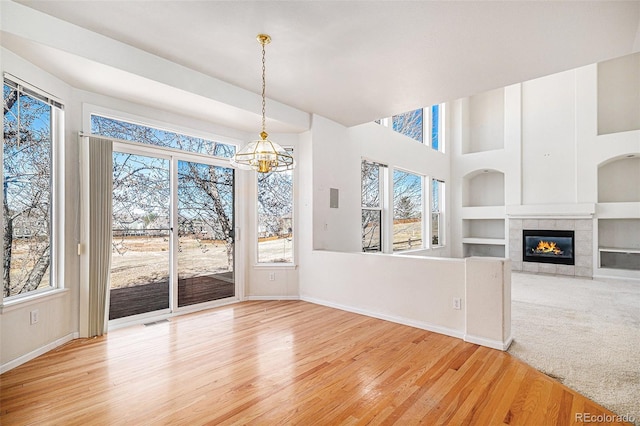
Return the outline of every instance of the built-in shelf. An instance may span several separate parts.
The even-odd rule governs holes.
[[[469,239],[486,239],[493,241],[504,240],[505,236],[504,219],[462,219],[462,238]]]
[[[474,244],[497,245],[503,245],[507,244],[505,239],[483,238],[463,238],[462,242],[465,244]]]
[[[600,247],[599,250],[601,252],[608,252],[629,253],[636,253],[640,254],[640,248],[636,249],[630,248],[622,248],[604,247]]]
[[[462,234],[463,252],[465,257],[477,256],[480,257],[505,257],[507,241],[506,240],[506,231],[503,206],[491,206],[487,207],[470,207],[463,209],[474,214],[474,217],[465,217],[462,221]],[[487,212],[493,212],[494,216],[487,216]]]
[[[628,218],[608,219],[598,219],[598,242],[599,246],[598,251],[598,268],[634,271],[640,271],[640,218]]]
[[[463,243],[463,251],[464,257],[505,257],[505,245],[485,244],[471,244]]]
[[[597,203],[596,208],[598,218],[603,219],[635,218],[640,218],[640,202],[619,202],[615,203]]]
[[[484,207],[462,207],[461,211],[461,215],[463,219],[505,219],[505,206],[486,206]]]
[[[640,249],[611,248],[599,247],[599,267],[602,268],[615,269],[636,270],[640,271]]]

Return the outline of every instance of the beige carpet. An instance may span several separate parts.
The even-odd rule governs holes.
[[[619,415],[634,416],[636,424],[640,424],[640,280],[586,279],[518,273],[512,273],[512,329],[514,341],[508,352]]]

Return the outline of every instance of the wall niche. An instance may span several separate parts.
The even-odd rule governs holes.
[[[640,129],[640,52],[629,55],[598,63],[598,135],[622,132]]]
[[[469,174],[463,180],[463,207],[503,206],[505,203],[505,186],[504,173],[494,170],[485,169],[481,171]]]
[[[466,133],[468,136],[464,139],[462,149],[463,154],[496,150],[504,148],[504,129],[505,125],[504,112],[504,87],[472,96],[468,100],[468,117]]]
[[[627,202],[640,202],[640,158],[633,153],[628,156],[605,163],[598,168],[598,203],[604,203]]]

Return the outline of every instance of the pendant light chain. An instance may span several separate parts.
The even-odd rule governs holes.
[[[262,45],[262,134],[266,134],[265,113],[266,115],[266,99],[265,95],[266,91],[266,77],[265,79],[266,71],[265,48],[265,43],[261,43]],[[266,140],[266,136],[262,138]]]

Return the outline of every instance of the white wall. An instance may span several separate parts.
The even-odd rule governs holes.
[[[305,300],[437,332],[501,350],[506,349],[511,341],[510,328],[510,271],[508,259],[441,259],[387,254],[343,253],[324,251],[309,251],[304,253],[300,273],[300,297]],[[461,299],[463,309],[457,310],[453,305],[454,298]]]
[[[360,224],[361,220],[360,211],[360,161],[361,161],[358,143],[351,138],[347,128],[315,114],[312,119],[311,144],[312,174],[312,187],[304,189],[312,191],[313,197],[313,249],[349,252],[356,252],[361,250]],[[339,190],[339,208],[330,208],[329,202],[331,187]]]
[[[522,148],[522,160],[523,204],[542,204],[576,202],[575,125],[575,70],[523,83],[522,88]]]

